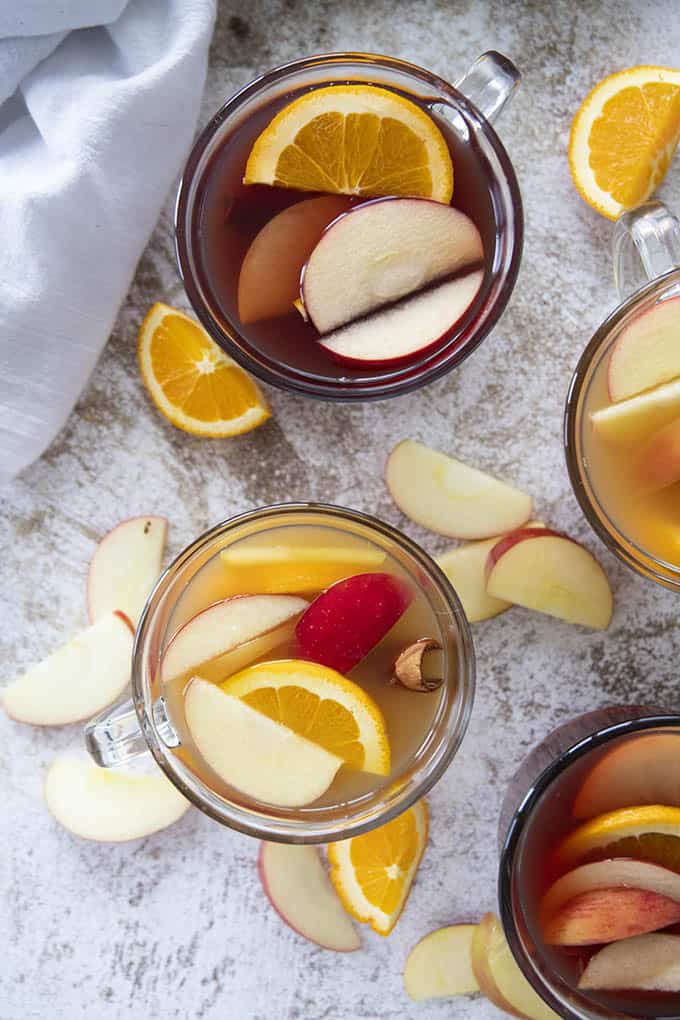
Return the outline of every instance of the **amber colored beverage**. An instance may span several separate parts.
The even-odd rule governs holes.
[[[395,559],[369,541],[331,527],[296,525],[272,528],[234,543],[228,552],[242,563],[243,552],[255,551],[253,566],[232,567],[217,553],[204,564],[190,582],[176,606],[168,629],[172,633],[207,607],[223,599],[242,594],[298,594],[310,603],[322,590],[305,582],[302,592],[281,579],[287,577],[280,560],[268,562],[267,551],[296,555],[303,562],[306,549],[341,550],[347,562],[349,575],[375,570],[392,575],[407,584],[414,597],[405,612],[379,643],[346,675],[366,692],[382,712],[391,750],[391,775],[380,776],[342,766],[327,792],[309,807],[348,804],[391,783],[406,770],[430,732],[442,700],[443,687],[430,693],[416,693],[391,682],[394,662],[401,651],[419,638],[430,637],[438,642],[442,650],[430,652],[424,662],[432,676],[443,678],[456,660],[456,650],[443,631],[426,597]],[[183,742],[175,752],[201,779],[219,793],[225,793],[223,782],[208,769],[192,742],[183,717],[183,696],[191,677],[183,676],[167,684],[163,692],[172,721]],[[261,662],[301,658],[292,623],[279,645],[258,656],[239,662],[237,670]],[[228,678],[219,659],[195,671],[202,678],[218,684]],[[354,553],[365,566],[358,570],[350,567]],[[333,580],[343,579],[341,568]],[[373,556],[374,560],[369,566],[365,558]]]

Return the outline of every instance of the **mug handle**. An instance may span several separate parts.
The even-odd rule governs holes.
[[[109,708],[89,721],[85,726],[84,737],[87,750],[97,765],[106,768],[122,765],[149,752],[149,748],[146,741],[133,700],[127,699]],[[154,705],[154,727],[158,735],[168,747],[178,747],[180,741],[168,716],[164,700],[160,698]]]
[[[455,87],[471,101],[488,122],[492,122],[498,117],[513,95],[521,80],[521,73],[511,60],[497,51],[487,51],[477,58],[464,76],[455,83]]]
[[[680,266],[680,221],[662,202],[653,200],[622,214],[615,223],[613,238],[613,254],[615,283],[621,300],[625,300],[632,293],[648,282],[654,280]]]

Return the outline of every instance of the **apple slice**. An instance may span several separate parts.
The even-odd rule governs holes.
[[[561,876],[547,891],[541,902],[541,916],[549,920],[568,902],[585,893],[597,889],[613,889],[621,887],[631,888],[655,893],[680,903],[680,874],[658,865],[643,861],[625,858],[612,858],[582,865]]]
[[[238,314],[243,324],[288,314],[299,296],[301,271],[327,225],[351,207],[351,199],[346,196],[327,195],[303,200],[282,210],[265,225],[254,238],[242,262],[238,284]]]
[[[185,720],[195,747],[208,766],[227,784],[246,796],[281,807],[299,807],[313,802],[327,790],[343,762],[340,758],[252,708],[245,702],[226,693],[218,687],[199,678],[193,678],[188,687],[184,699]]]
[[[105,842],[119,842],[146,837],[172,824],[184,815],[190,805],[160,770],[148,775],[141,775],[101,768],[76,758],[64,757],[55,760],[48,770],[45,783],[45,797],[49,811],[62,826],[74,834],[83,838]]]
[[[491,597],[486,590],[486,565],[489,552],[499,542],[499,537],[469,543],[453,548],[435,559],[453,586],[460,599],[469,622],[478,622],[492,618],[511,607],[512,603]],[[537,521],[526,524],[526,528],[540,528],[545,526]]]
[[[680,921],[680,902],[664,895],[643,889],[620,887],[616,888],[592,889],[578,895],[561,907],[543,926],[543,936],[548,945],[577,946],[611,942],[632,936],[658,930]]]
[[[597,952],[589,961],[578,983],[580,989],[653,991],[660,992],[680,992],[680,936],[671,934],[655,933],[641,935],[610,944]]]
[[[680,298],[673,298],[656,304],[646,311],[636,316],[621,333],[611,351],[608,368],[608,385],[610,400],[615,401],[623,400],[676,378],[680,375]]]
[[[597,434],[604,441],[621,444],[628,444],[638,442],[648,437],[654,432],[680,417],[680,378],[623,401],[605,407],[591,414],[591,423]]]
[[[472,539],[487,538],[516,528],[528,521],[532,507],[531,497],[491,476],[408,438],[398,444],[389,455],[386,467],[386,484],[397,507],[414,522],[436,532],[456,538]]]
[[[645,445],[638,459],[637,473],[644,487],[653,490],[664,488],[674,484],[680,480],[680,417],[655,433]]]
[[[219,554],[225,569],[225,582],[220,586],[224,594],[291,593],[315,593],[348,576],[379,569],[387,558],[384,551],[359,540],[344,546],[320,546],[276,544],[263,546],[246,540],[224,550]]]
[[[606,629],[611,619],[613,606],[612,595],[608,580],[600,565],[590,552],[573,539],[549,529],[525,529],[510,533],[500,540],[489,553],[487,564],[487,591],[490,595],[564,620],[597,629]]]
[[[559,1020],[558,1016],[537,994],[522,973],[511,952],[498,918],[493,913],[487,913],[477,926],[473,935],[471,953],[473,970],[482,993],[500,1009],[523,1020]]]
[[[362,203],[334,221],[319,240],[303,270],[301,290],[302,300],[310,320],[322,335],[457,272],[465,266],[483,259],[483,247],[479,232],[470,218],[451,206],[425,199],[391,197]]]
[[[631,739],[617,743],[603,755],[588,774],[575,799],[572,811],[575,819],[584,820],[631,805],[648,805],[661,804],[680,808],[680,732],[666,731],[638,735]]]
[[[133,633],[129,622],[122,613],[115,612],[107,614],[38,664],[30,669],[4,690],[2,700],[7,714],[15,720],[40,725],[61,725],[87,719],[106,707],[120,696],[130,680]]]
[[[403,976],[405,990],[411,999],[418,1001],[433,998],[472,994],[480,990],[472,968],[471,947],[476,924],[458,924],[435,930],[419,941],[410,952],[405,964]]]
[[[484,273],[480,270],[437,285],[323,336],[318,344],[339,360],[358,365],[369,363],[385,365],[396,363],[417,353],[422,353],[444,338],[465,314],[479,292]]]
[[[162,517],[148,515],[131,518],[123,521],[105,535],[96,548],[89,569],[87,583],[87,599],[88,615],[91,622],[95,622],[103,616],[117,609],[123,611],[136,626],[147,599],[160,575],[167,530],[167,520]]]
[[[280,643],[293,633],[294,621],[307,608],[308,603],[300,597],[283,595],[248,595],[232,597],[216,603],[196,615],[177,631],[169,643],[162,660],[162,678],[165,683],[210,663],[211,674],[209,679],[222,679]],[[236,656],[232,655],[238,648],[245,654]]]
[[[272,905],[283,921],[303,937],[323,948],[344,953],[360,949],[361,940],[349,916],[344,909],[324,869],[318,849],[312,846],[262,842],[259,855],[259,874],[264,890]]]
[[[335,583],[312,602],[297,623],[295,634],[302,657],[332,668],[341,673],[347,673],[377,645],[407,609],[413,598],[413,590],[405,581],[386,573],[368,573],[356,575]]]

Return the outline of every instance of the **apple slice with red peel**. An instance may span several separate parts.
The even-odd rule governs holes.
[[[674,484],[680,480],[680,417],[652,435],[641,452],[638,459],[637,474],[643,486],[651,490],[657,490]]]
[[[299,807],[313,802],[328,789],[343,761],[338,757],[249,706],[245,701],[227,694],[219,687],[196,676],[190,682],[184,697],[184,709],[187,726],[195,748],[204,761],[223,782],[249,797],[280,807]]]
[[[491,912],[482,917],[473,934],[471,955],[473,970],[481,991],[495,1005],[503,1011],[524,1020],[559,1020],[558,1016],[537,994],[522,973],[511,952],[498,918]]]
[[[403,974],[404,986],[408,995],[415,1001],[461,995],[469,995],[479,991],[479,985],[472,968],[471,951],[473,936],[476,928],[475,924],[456,924],[432,931],[415,945],[407,957]]]
[[[325,229],[336,217],[350,209],[352,200],[346,196],[327,195],[303,200],[284,209],[271,219],[254,238],[242,262],[238,284],[238,308],[240,321],[245,324],[290,313],[300,292],[300,278],[302,269]]]
[[[673,298],[656,304],[631,320],[616,340],[610,355],[608,367],[608,385],[610,400],[620,401],[667,382],[680,376],[680,298]]]
[[[301,657],[330,667],[341,673],[347,673],[377,645],[407,609],[413,598],[413,590],[405,581],[386,573],[369,573],[356,575],[337,582],[316,598],[308,607],[298,622],[295,633]]]
[[[489,553],[499,540],[500,536],[490,539],[467,543],[450,550],[435,559],[453,586],[460,599],[469,622],[480,622],[494,617],[511,607],[512,603],[491,597],[486,590],[486,565]],[[526,524],[526,528],[540,528],[545,526],[537,521]]]
[[[292,845],[262,842],[259,855],[259,874],[264,890],[272,905],[283,921],[301,936],[323,948],[340,952],[350,952],[360,948],[361,940],[349,916],[344,909],[329,879],[317,848],[309,845]]]
[[[652,863],[625,858],[611,858],[605,860],[588,863],[575,868],[557,879],[545,894],[541,902],[540,911],[543,918],[550,919],[567,903],[585,893],[597,889],[615,889],[621,887],[637,889],[658,894],[680,903],[680,874],[669,869]]]
[[[470,218],[456,208],[427,199],[391,197],[361,203],[333,222],[325,232],[312,252],[303,270],[301,296],[309,318],[319,332],[325,334],[455,273],[464,267],[480,261],[483,257],[483,246],[479,232]]]
[[[418,353],[422,353],[444,338],[465,314],[478,294],[483,278],[481,270],[436,285],[325,335],[319,341],[319,345],[340,361],[358,365],[364,364],[387,365],[397,363]]]
[[[433,531],[456,538],[479,539],[498,535],[523,525],[530,518],[532,503],[530,496],[487,474],[408,438],[396,445],[388,457],[385,476],[389,491],[398,508],[414,522]]]
[[[490,595],[564,620],[597,629],[606,629],[610,622],[613,608],[612,595],[608,580],[600,565],[590,552],[573,539],[547,528],[541,529],[523,528],[504,536],[489,553],[487,564],[487,591]]]
[[[146,837],[172,824],[184,815],[190,805],[159,769],[153,773],[140,775],[99,767],[76,758],[62,757],[53,762],[46,775],[45,796],[48,808],[56,820],[65,828],[79,837],[104,842],[119,842]]]
[[[293,632],[294,622],[309,605],[302,597],[289,595],[248,595],[232,597],[216,603],[196,615],[176,632],[165,651],[162,661],[162,678],[165,683],[189,672],[202,670],[206,664],[210,664],[210,679],[222,679],[280,644]],[[244,655],[233,655],[240,648]]]
[[[575,819],[584,820],[633,804],[640,805],[662,804],[680,808],[680,733],[668,731],[635,735],[634,739],[618,742],[600,758],[585,779],[575,799],[572,811]]]
[[[167,531],[167,519],[158,516],[147,515],[130,518],[123,521],[106,534],[97,546],[90,564],[87,581],[87,599],[88,615],[91,622],[95,622],[103,616],[117,609],[125,613],[136,627],[147,599],[160,575]]]
[[[620,402],[612,404],[592,413],[590,418],[592,427],[603,441],[619,444],[627,444],[639,442],[680,417],[680,378],[669,382]]]
[[[618,888],[592,889],[577,896],[565,904],[543,924],[543,936],[548,945],[577,946],[611,942],[636,935],[658,930],[680,921],[680,902],[658,893],[636,888],[616,887]]]
[[[105,708],[119,697],[130,680],[133,634],[130,623],[121,612],[108,613],[20,677],[2,693],[2,701],[7,714],[15,720],[36,725],[62,725],[87,719]]]
[[[590,959],[578,983],[578,988],[586,990],[632,990],[666,992],[680,992],[680,935],[651,933],[625,939],[604,947]]]

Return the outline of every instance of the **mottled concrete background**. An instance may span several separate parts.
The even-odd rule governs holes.
[[[319,50],[363,49],[399,55],[454,80],[484,49],[497,48],[513,58],[525,74],[524,84],[499,128],[524,188],[527,228],[525,259],[514,297],[499,328],[458,372],[420,392],[392,402],[354,407],[322,405],[272,391],[273,421],[249,436],[220,442],[184,436],[158,416],[141,386],[134,357],[137,327],[152,301],[178,296],[168,211],[142,260],[114,335],[78,407],[48,452],[7,492],[2,511],[3,580],[0,597],[2,661],[7,680],[85,623],[84,587],[87,565],[98,537],[119,519],[135,513],[160,512],[170,518],[171,555],[209,524],[258,503],[308,497],[348,504],[384,516],[437,552],[446,543],[407,524],[389,500],[381,478],[385,452],[406,435],[431,443],[534,492],[538,517],[573,533],[599,553],[610,575],[618,604],[609,633],[593,634],[517,609],[473,629],[479,662],[478,698],[462,753],[431,797],[432,838],[404,917],[389,940],[367,933],[363,950],[345,957],[316,949],[285,928],[264,900],[255,871],[256,844],[192,811],[170,831],[137,843],[113,847],[79,841],[57,827],[41,802],[42,774],[55,754],[79,741],[78,727],[42,731],[0,719],[3,784],[0,933],[0,1020],[194,1018],[204,1020],[410,1020],[491,1019],[495,1009],[480,998],[415,1006],[401,991],[401,969],[407,950],[429,929],[495,907],[496,817],[508,777],[532,742],[578,711],[615,701],[654,701],[677,707],[678,599],[628,573],[599,547],[570,492],[561,450],[561,414],[569,376],[584,343],[615,300],[608,248],[612,227],[584,206],[570,184],[565,156],[570,118],[593,83],[614,70],[641,63],[677,64],[680,42],[678,2],[464,2],[361,0],[349,2],[223,2],[212,50],[203,121],[235,89],[270,66]],[[680,177],[677,160],[661,194],[680,208]]]

